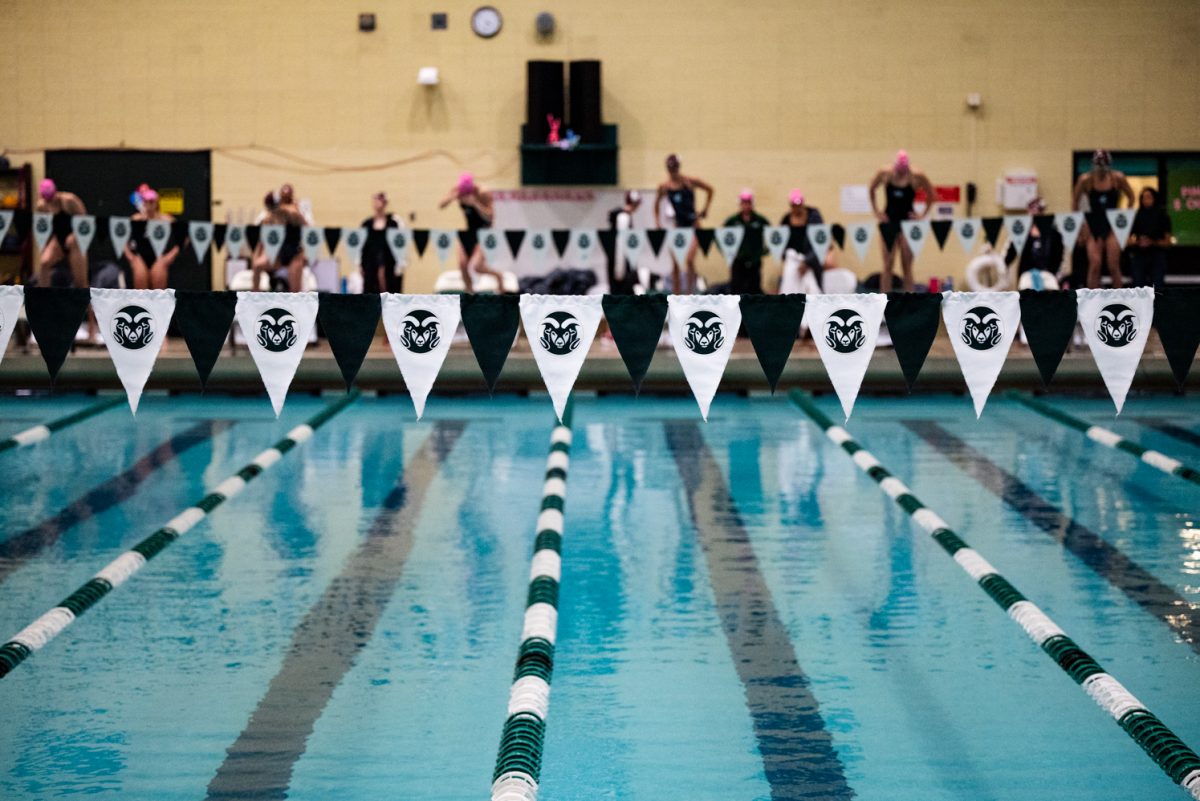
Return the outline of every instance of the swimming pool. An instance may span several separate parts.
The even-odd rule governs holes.
[[[786,398],[721,397],[704,425],[691,399],[577,399],[565,509],[557,642],[539,792],[544,799],[1151,799],[1184,797],[1155,764],[1040,651],[952,561]],[[105,798],[464,799],[488,794],[520,636],[553,414],[546,398],[434,399],[418,424],[405,396],[357,400],[0,682],[0,798],[45,799],[77,794]],[[1200,604],[1200,541],[1195,506],[1200,488],[1095,443],[1007,399],[994,397],[980,422],[964,397],[860,398],[849,431],[1192,747],[1200,743],[1200,638],[1190,622]],[[0,515],[0,635],[11,635],[331,401],[296,394],[276,421],[265,399],[146,397],[135,421],[120,407],[63,430],[33,448],[3,453],[7,483]],[[1200,464],[1200,416],[1184,398],[1134,397],[1114,422],[1109,401],[1052,399],[1055,406],[1192,464]],[[95,401],[66,397],[0,399],[0,437]],[[823,396],[817,405],[834,417],[837,400]]]

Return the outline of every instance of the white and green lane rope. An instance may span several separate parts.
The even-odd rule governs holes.
[[[1089,439],[1103,446],[1129,453],[1148,465],[1163,472],[1200,485],[1200,472],[1167,455],[1155,450],[1145,448],[1121,436],[1109,429],[1091,424],[1064,412],[1050,405],[1020,393],[1010,392],[1008,396],[1025,406],[1063,425],[1081,432]]]
[[[553,429],[543,488],[543,497],[536,525],[536,534],[522,634],[507,711],[495,767],[491,795],[492,801],[533,801],[537,798],[556,637],[565,491],[572,435],[571,428],[572,407],[568,405],[561,422]]]
[[[98,414],[123,403],[125,399],[123,395],[117,395],[98,402],[73,413],[49,422],[31,427],[0,441],[0,452],[16,448],[27,447],[46,440],[54,433]]]
[[[1063,632],[1048,616],[1021,593],[976,551],[968,546],[937,514],[927,507],[898,479],[889,472],[844,429],[822,413],[807,395],[794,389],[789,396],[824,432],[830,440],[841,447],[861,469],[952,557],[980,586],[1098,705],[1111,715],[1118,724],[1159,766],[1171,779],[1196,799],[1200,799],[1200,757],[1115,679]]]
[[[311,437],[314,431],[355,400],[360,394],[355,390],[326,407],[306,422],[294,428],[282,439],[258,455],[248,464],[226,479],[196,504],[184,510],[165,525],[111,562],[78,589],[0,646],[0,679],[6,675],[68,627],[78,617],[127,580],[151,559],[207,517],[217,506],[240,493],[249,482],[280,460],[284,454]]]

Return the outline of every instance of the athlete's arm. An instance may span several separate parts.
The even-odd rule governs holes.
[[[885,216],[878,207],[876,200],[876,191],[887,179],[890,175],[887,170],[879,170],[874,177],[869,186],[869,198],[873,212],[878,219],[883,220]]]
[[[1086,174],[1080,176],[1075,185],[1073,190],[1072,203],[1072,210],[1077,212],[1080,208],[1080,200],[1087,191],[1090,183],[1090,174]]]
[[[691,178],[690,180],[694,186],[702,190],[706,193],[706,198],[703,210],[699,212],[699,218],[706,218],[710,207],[712,198],[714,193],[711,185],[699,178]]]
[[[926,195],[926,203],[925,210],[920,214],[918,218],[923,218],[928,215],[933,205],[935,198],[935,191],[932,183],[923,172],[915,172],[914,176],[915,182],[919,187],[923,189]]]

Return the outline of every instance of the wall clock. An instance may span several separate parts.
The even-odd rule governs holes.
[[[471,28],[479,37],[490,38],[498,34],[502,26],[502,17],[498,10],[491,6],[481,6],[473,12],[471,19]]]

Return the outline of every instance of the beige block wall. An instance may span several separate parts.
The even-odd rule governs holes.
[[[417,226],[458,225],[457,211],[436,211],[436,201],[461,169],[472,169],[488,187],[514,187],[519,182],[518,137],[524,114],[524,62],[529,59],[602,59],[605,119],[620,126],[622,185],[643,187],[661,181],[664,154],[678,151],[688,173],[703,176],[718,189],[710,223],[733,211],[740,187],[755,188],[761,210],[774,221],[785,208],[787,190],[797,185],[834,220],[851,221],[837,209],[840,185],[864,182],[902,146],[936,183],[980,184],[979,214],[997,213],[992,184],[1006,168],[1035,169],[1052,210],[1068,206],[1072,149],[1200,149],[1200,4],[1192,0],[919,0],[797,0],[751,3],[681,0],[660,3],[497,0],[505,26],[494,40],[478,39],[467,26],[476,2],[339,1],[7,0],[0,4],[0,24],[9,32],[0,59],[0,146],[40,170],[42,149],[64,147],[212,148],[214,219],[257,208],[264,190],[288,180],[313,201],[321,224],[353,224],[368,214],[370,192],[386,187],[398,212],[415,213]],[[965,260],[956,247],[921,256],[918,275],[960,274]],[[533,17],[544,9],[555,13],[559,31],[544,43],[533,32]],[[411,290],[428,289],[437,270],[432,254],[409,275]],[[416,85],[417,69],[428,64],[440,68],[443,83],[433,91]],[[358,11],[376,12],[379,29],[367,35],[356,30]],[[430,12],[448,12],[450,30],[430,31]],[[974,116],[963,101],[971,90],[983,94],[984,109]],[[849,252],[843,262],[863,273],[879,268],[877,254],[860,266]],[[714,279],[724,271],[715,256],[701,266]]]

